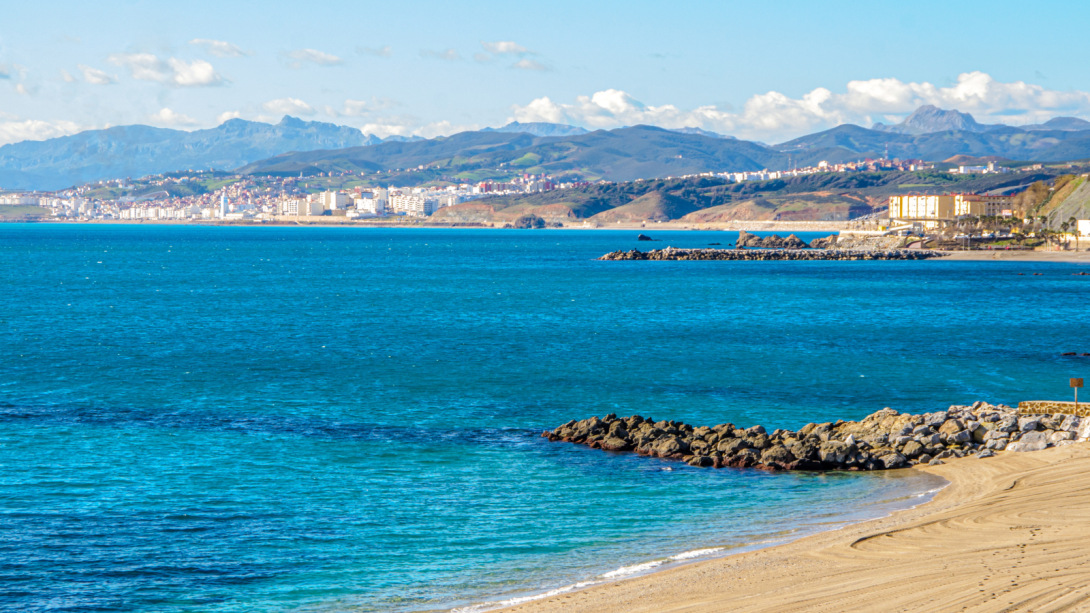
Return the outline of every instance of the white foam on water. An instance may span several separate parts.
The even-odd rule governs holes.
[[[724,550],[724,548],[712,548],[700,549],[682,553],[671,557],[670,560],[677,561],[686,560],[713,554]]]
[[[559,595],[584,588],[599,583],[598,581],[586,581],[554,589],[544,593],[521,597],[517,597],[501,601],[488,602],[470,606],[452,609],[450,613],[478,613],[484,611],[509,607],[540,599],[547,598]]]
[[[657,560],[649,562],[628,566],[621,567],[617,569],[603,574],[601,577],[608,579],[613,579],[630,575],[649,570],[657,567],[667,562],[667,560]]]
[[[707,548],[683,552],[667,558],[624,567],[600,575],[600,579],[581,582],[551,590],[543,593],[484,603],[452,609],[449,613],[481,613],[485,611],[508,607],[563,594],[613,580],[649,571],[668,563],[684,561],[715,554],[726,548]]]

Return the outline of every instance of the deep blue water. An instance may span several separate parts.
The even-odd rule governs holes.
[[[812,475],[705,469],[545,442],[538,433],[571,419],[616,412],[695,422],[796,428],[808,422],[858,418],[885,406],[919,412],[980,399],[1011,403],[1030,398],[1066,398],[1068,376],[1084,376],[1089,359],[1060,358],[1062,351],[1090,351],[1087,278],[1069,275],[1086,267],[1067,264],[932,262],[597,262],[594,258],[611,250],[733,242],[733,232],[648,232],[663,243],[635,243],[636,232],[352,229],[0,224],[0,609],[14,611],[395,611],[446,609],[557,587],[695,549],[741,547],[884,512],[935,486],[934,481],[904,473]]]

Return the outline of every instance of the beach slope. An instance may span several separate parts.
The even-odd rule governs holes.
[[[807,611],[970,611],[1090,611],[1090,442],[1030,453],[1006,453],[983,459],[970,457],[923,469],[942,476],[952,482],[929,503],[888,517],[809,537],[784,545],[690,565],[520,605],[504,611],[581,613]]]

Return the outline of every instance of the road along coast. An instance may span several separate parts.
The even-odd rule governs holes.
[[[634,260],[653,260],[657,261],[680,260],[770,261],[782,260],[803,261],[858,260],[922,260],[945,257],[948,252],[910,249],[880,250],[806,249],[679,249],[666,246],[666,248],[642,252],[636,249],[608,253],[597,259],[609,261]]]

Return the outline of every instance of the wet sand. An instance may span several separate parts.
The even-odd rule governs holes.
[[[503,609],[523,613],[706,613],[710,612],[869,611],[879,612],[908,611],[1090,611],[1090,442],[1030,453],[1007,453],[984,459],[971,457],[921,469],[944,477],[952,483],[926,504],[879,519],[808,537],[783,545],[685,566]]]

